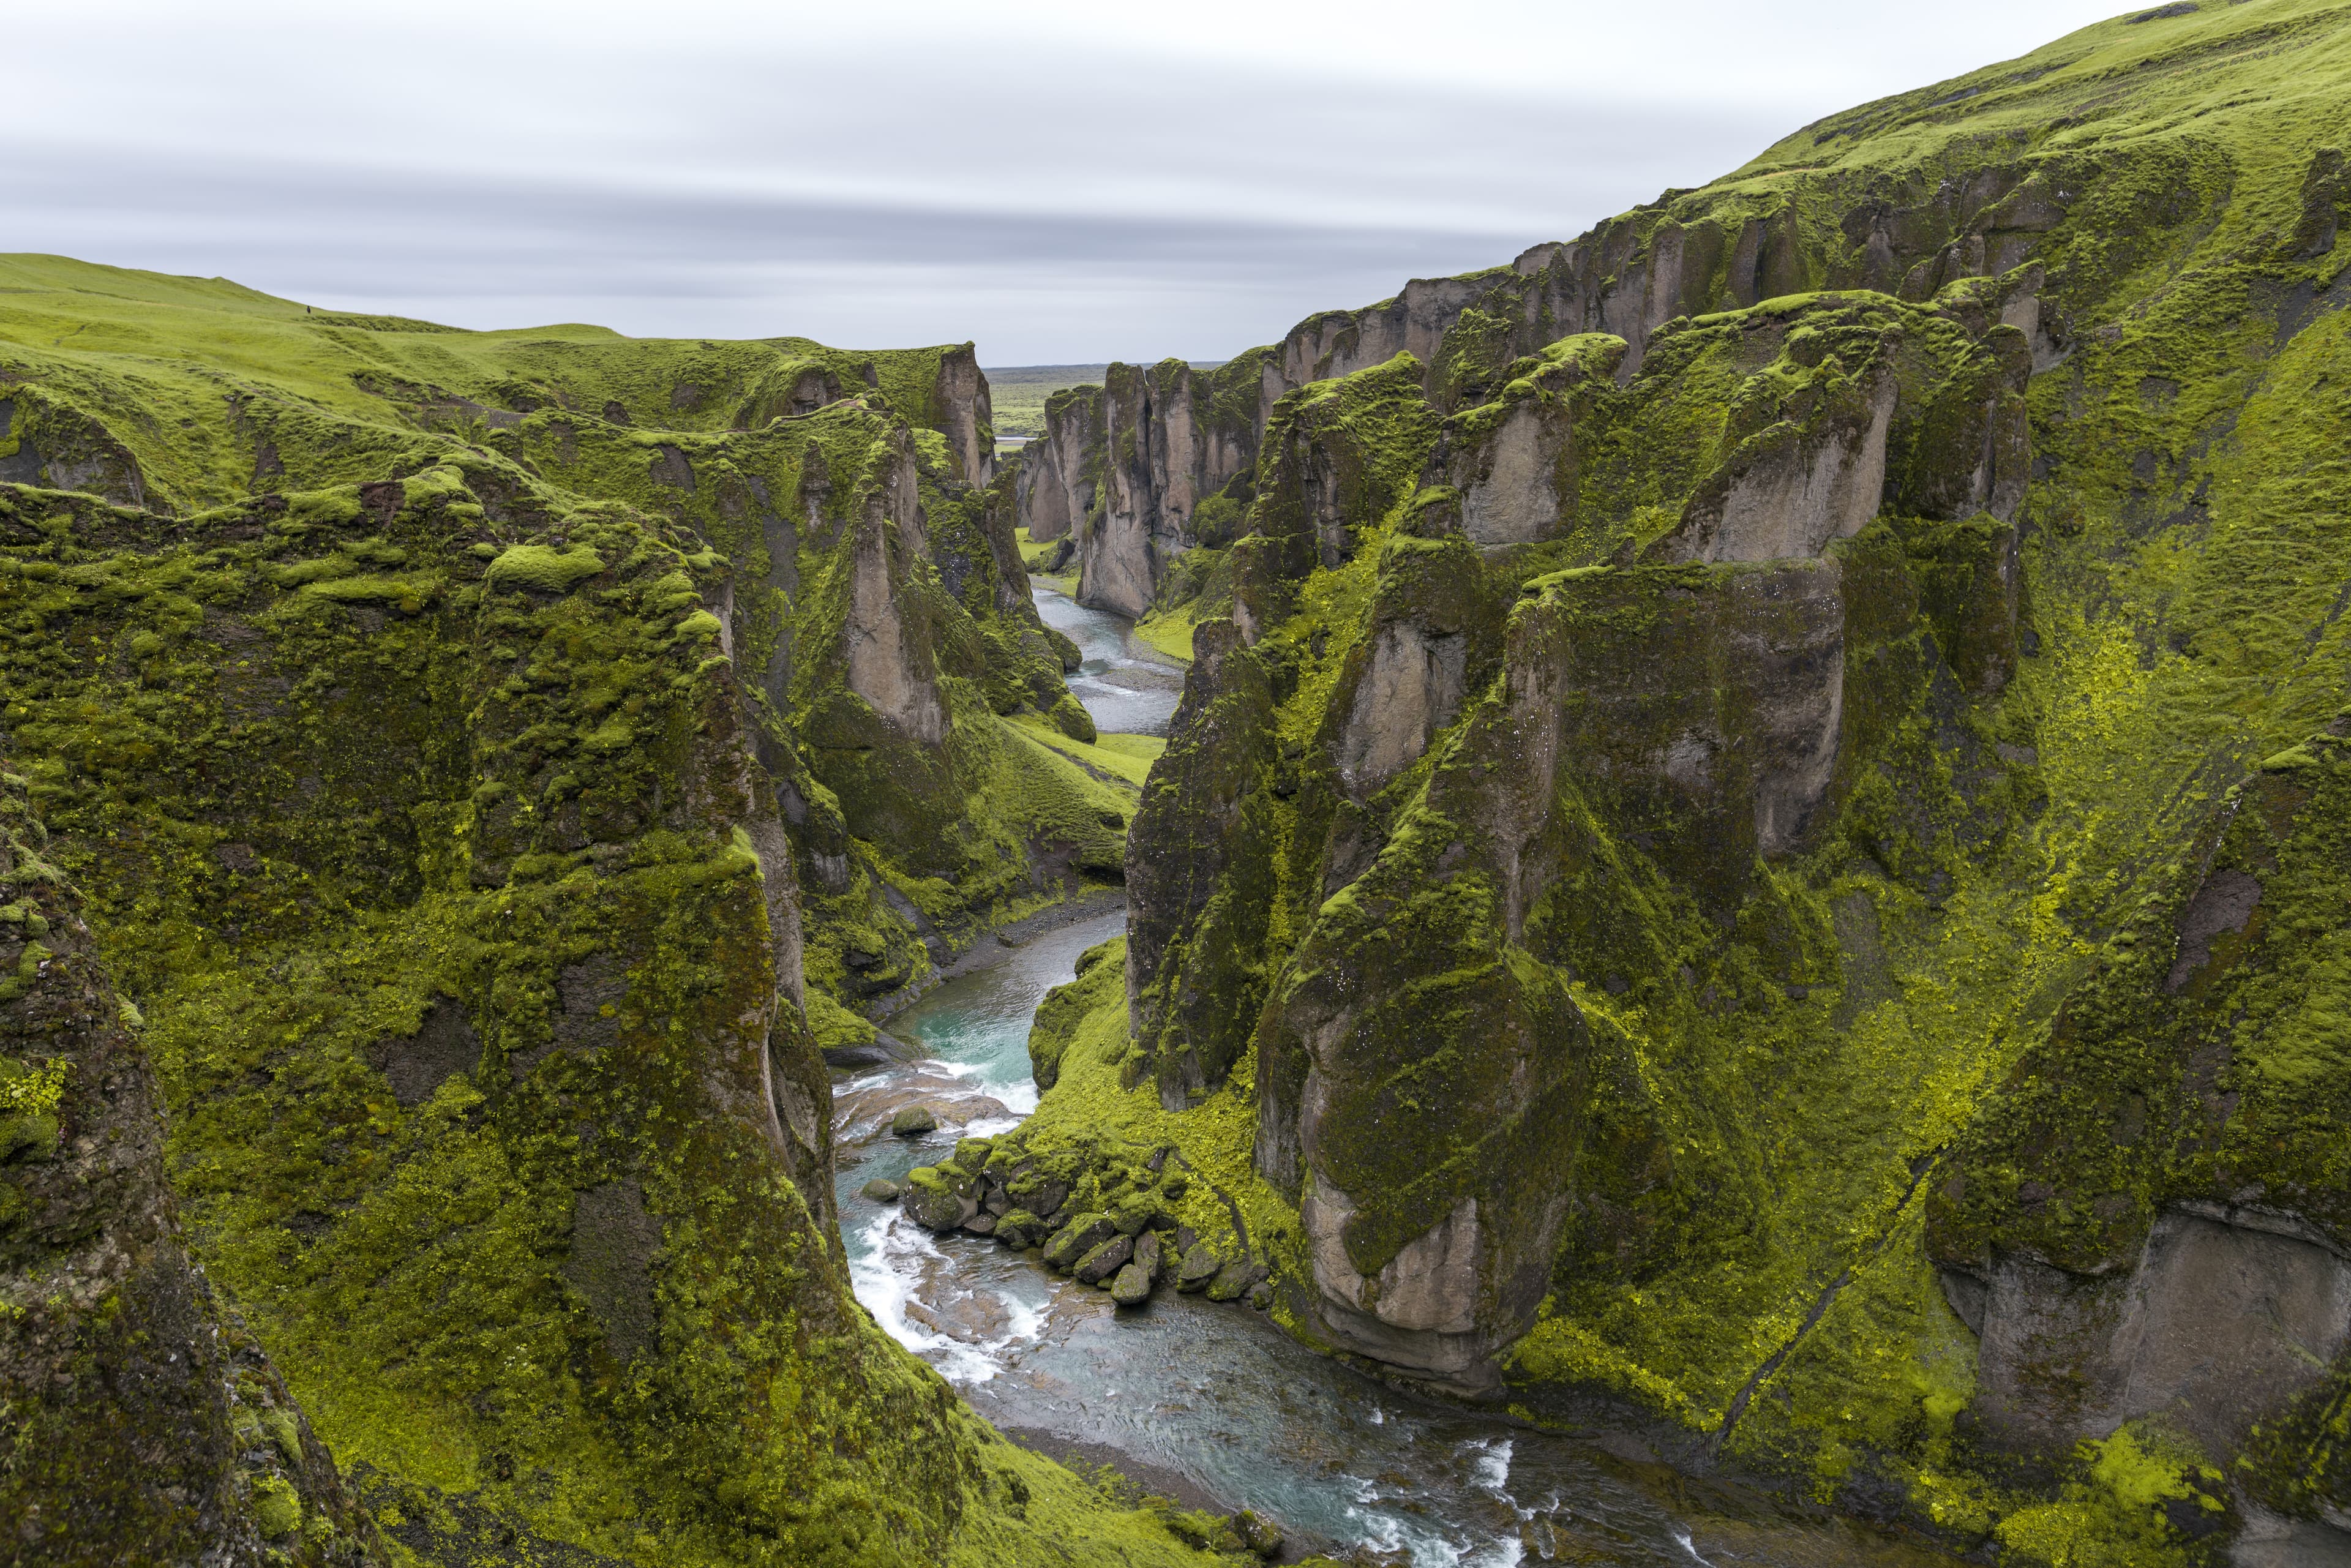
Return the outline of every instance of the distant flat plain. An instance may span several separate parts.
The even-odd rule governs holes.
[[[1044,404],[1051,393],[1068,387],[1101,384],[1109,366],[1105,363],[1012,367],[982,367],[988,382],[995,432],[998,437],[1033,437],[1044,434]]]
[[[982,367],[989,386],[994,427],[998,437],[1033,437],[1044,434],[1044,404],[1052,392],[1070,387],[1102,384],[1108,368],[1108,363],[1006,367]],[[1195,369],[1207,369],[1221,361],[1196,362]]]

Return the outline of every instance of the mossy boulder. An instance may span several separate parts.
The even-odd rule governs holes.
[[[1072,1279],[1082,1284],[1104,1284],[1130,1261],[1134,1248],[1133,1239],[1123,1235],[1115,1235],[1090,1249],[1071,1264],[1070,1270]]]
[[[1204,1289],[1228,1267],[1226,1260],[1208,1244],[1200,1241],[1184,1254],[1176,1272],[1175,1281],[1178,1290],[1188,1293]]]
[[[1144,1304],[1150,1296],[1154,1281],[1153,1273],[1136,1262],[1129,1261],[1118,1269],[1109,1286],[1112,1300],[1120,1307],[1130,1307]]]
[[[1080,1215],[1064,1226],[1047,1241],[1044,1253],[1045,1260],[1056,1270],[1066,1271],[1094,1249],[1110,1241],[1118,1233],[1108,1216],[1099,1213]]]
[[[928,1229],[943,1232],[958,1228],[977,1211],[977,1204],[959,1189],[963,1184],[936,1167],[920,1166],[909,1170],[904,1191],[904,1212]]]

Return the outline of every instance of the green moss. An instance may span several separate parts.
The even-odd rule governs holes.
[[[590,549],[558,549],[538,545],[516,545],[504,549],[491,560],[484,580],[486,586],[513,588],[550,594],[567,592],[575,583],[605,570],[604,559]]]

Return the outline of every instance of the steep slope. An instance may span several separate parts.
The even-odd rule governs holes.
[[[1184,705],[1134,827],[1123,997],[1097,982],[1040,1018],[1040,1061],[1106,1031],[1127,1040],[1118,1082],[1228,1185],[1293,1331],[1333,1349],[1547,1419],[1636,1414],[1661,1451],[1780,1474],[1813,1496],[2032,1562],[2303,1561],[2341,1547],[2340,1385],[2351,1321],[2339,1155],[2351,1122],[2330,1031],[2331,831],[2331,724],[2346,701],[2342,266],[2351,10],[2305,0],[2168,5],[2087,29],[2022,59],[1829,118],[1737,171],[1498,269],[1310,323],[1259,359],[1265,394],[1236,543],[1144,528],[1160,609],[1201,619]],[[1073,1150],[1105,1113],[1101,1083],[1048,1092],[1029,1140]],[[1092,528],[1114,545],[1121,437],[1106,434]]]
[[[0,486],[0,730],[48,835],[43,862],[78,885],[88,938],[25,945],[1,1009],[19,1114],[5,1167],[11,1300],[44,1290],[61,1246],[175,1264],[140,1085],[151,1061],[171,1133],[162,1152],[198,1257],[259,1342],[234,1410],[195,1402],[186,1437],[131,1433],[226,1544],[246,1508],[266,1537],[298,1508],[306,1550],[333,1545],[334,1472],[286,1395],[333,1449],[393,1551],[430,1562],[901,1563],[1065,1561],[1069,1542],[1112,1540],[1144,1563],[1189,1553],[1162,1525],[998,1440],[854,1303],[831,1212],[829,1083],[811,1022],[853,1034],[850,1002],[924,974],[928,953],[1117,862],[1126,793],[1083,772],[1022,728],[1074,706],[954,434],[985,416],[963,350],[874,358],[873,390],[849,359],[810,346],[635,344],[582,329],[507,337],[317,318],[241,289],[33,259],[0,308],[14,465],[54,487]],[[129,1186],[114,1211],[45,1218],[110,1133],[89,1101],[103,1066]],[[103,1000],[100,965],[142,1020],[139,1036],[39,1034],[64,980]],[[8,1325],[8,1375],[57,1352],[51,1303]],[[256,1418],[285,1455],[235,1469],[203,1445]],[[76,1476],[16,1469],[53,1511],[86,1504]],[[34,1389],[31,1429],[85,1420],[75,1396]],[[142,1354],[83,1334],[99,1375],[136,1379]],[[929,386],[947,432],[908,426],[892,408]],[[8,906],[9,934],[69,917],[46,896]],[[768,417],[776,388],[815,408]]]
[[[219,1302],[190,1260],[164,1171],[154,1078],[134,1036],[144,1021],[116,996],[95,956],[77,892],[43,853],[48,837],[16,774],[0,772],[0,953],[11,977],[0,985],[0,1406],[10,1415],[8,1461],[0,1469],[0,1511],[11,1522],[10,1560],[99,1565],[135,1561],[381,1564],[384,1548],[263,1349]]]

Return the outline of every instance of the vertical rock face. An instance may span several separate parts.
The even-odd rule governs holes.
[[[2329,1016],[2342,981],[2303,935],[2316,912],[2340,909],[2347,894],[2340,853],[2351,820],[2351,723],[2342,718],[2228,792],[2160,876],[2109,952],[1935,1174],[1926,1241],[1949,1300],[1980,1338],[1973,1416],[2001,1448],[2043,1454],[2147,1421],[2188,1432],[2209,1455],[2244,1454],[2238,1477],[2253,1500],[2287,1516],[2342,1506],[2343,1457],[2326,1426],[2351,1374],[2351,1198],[2340,1179],[2341,1117],[2350,1111]]]
[[[1015,522],[1039,542],[1069,537],[1093,509],[1104,446],[1101,387],[1078,387],[1056,392],[1047,400],[1044,434],[1023,446],[1016,483]]]
[[[1412,279],[1395,298],[1361,309],[1318,312],[1282,339],[1205,372],[1169,361],[1147,372],[1113,365],[1109,379],[1128,385],[1125,424],[1076,398],[1024,456],[1016,520],[1040,540],[1061,537],[1101,504],[1082,476],[1128,464],[1150,466],[1156,482],[1129,481],[1106,510],[1097,606],[1135,615],[1156,596],[1171,555],[1202,539],[1189,527],[1196,503],[1251,470],[1277,402],[1295,390],[1412,355],[1432,403],[1444,414],[1485,404],[1549,346],[1584,333],[1618,340],[1605,373],[1628,381],[1645,364],[1654,335],[1680,319],[1822,289],[1866,289],[1922,303],[1956,280],[2004,274],[2024,263],[2039,235],[2062,221],[2074,198],[2062,183],[1998,165],[1957,182],[1913,180],[1847,211],[1866,237],[1858,253],[1831,258],[1801,244],[1792,206],[1740,216],[1683,213],[1679,201],[1632,210],[1572,242],[1533,246],[1509,266],[1446,279]],[[1471,538],[1486,544],[1531,543],[1560,519],[1547,476],[1568,439],[1541,412],[1516,408],[1486,435],[1462,497]],[[1818,441],[1773,463],[1761,452],[1733,506],[1731,549],[1771,551],[1803,541],[1747,538],[1747,519],[1866,506],[1876,444],[1869,414],[1887,392],[1870,388],[1833,465]],[[1944,476],[2004,519],[2022,495],[2025,472],[2012,461],[2023,431],[2021,400],[1987,411],[1999,431],[1983,464]],[[1992,308],[2019,329],[2025,370],[2042,368],[2064,353],[2062,321],[2040,306],[2037,274]],[[1214,380],[1213,398],[1182,396],[1194,377]],[[1770,552],[1707,559],[1772,559]],[[1850,509],[1818,528],[1851,523]]]
[[[995,477],[994,433],[988,387],[977,361],[976,345],[968,343],[943,351],[939,357],[934,406],[936,412],[936,425],[946,437],[961,480],[973,487],[986,487]]]
[[[1562,1417],[1627,1404],[1708,1452],[1990,1555],[2178,1564],[2334,1560],[2351,1518],[2351,1184],[2344,930],[2351,741],[2338,571],[2351,497],[2336,469],[2346,165],[2278,81],[2338,82],[2339,16],[2180,5],[2106,23],[2028,60],[1829,118],[1737,172],[1493,271],[1307,322],[1270,356],[1249,505],[1230,547],[1196,540],[1154,591],[1214,650],[1193,691],[1261,734],[1218,733],[1233,810],[1213,823],[1155,800],[1136,826],[1217,844],[1215,879],[1137,903],[1129,1071],[1179,1082],[1204,1148],[1230,1149],[1230,1094],[1256,1113],[1250,1219],[1304,1336],[1455,1389],[1494,1391]],[[1261,946],[1236,948],[1237,912],[1263,907]],[[1171,747],[1166,779],[1202,778],[1200,754]],[[1107,1039],[1099,1010],[1061,1032]]]
[[[8,1412],[13,1460],[0,1471],[0,1502],[13,1554],[33,1563],[86,1564],[165,1560],[227,1563],[382,1563],[382,1545],[270,1361],[190,1260],[165,1174],[159,1099],[131,1009],[119,998],[96,955],[78,895],[42,852],[48,838],[28,804],[25,779],[0,770],[0,1401]]]
[[[1134,824],[1128,981],[1137,1071],[1153,1071],[1169,1109],[1197,1101],[1255,1040],[1259,1173],[1297,1203],[1310,1310],[1331,1342],[1458,1389],[1486,1389],[1573,1258],[1646,1247],[1678,1162],[1638,1046],[1590,1004],[1699,932],[1801,920],[1769,869],[1817,851],[1861,767],[1892,738],[1886,716],[1918,691],[1917,639],[1932,637],[1934,666],[1995,692],[2013,661],[2012,531],[1985,505],[2010,494],[2028,445],[2019,423],[2019,339],[1992,298],[1912,307],[1878,296],[1843,296],[1721,316],[1656,334],[1636,372],[1620,340],[1583,334],[1525,362],[1497,399],[1439,417],[1417,361],[1405,357],[1285,396],[1266,426],[1245,534],[1232,549],[1233,622],[1205,624],[1182,718]],[[1332,573],[1366,574],[1364,607],[1335,621],[1306,591]],[[1248,960],[1286,926],[1295,945]],[[1792,929],[1781,964],[1807,964]],[[1274,736],[1313,734],[1302,754]]]
[[[1228,622],[1202,627],[1181,702],[1171,724],[1167,749],[1150,775],[1128,839],[1129,943],[1127,997],[1132,1032],[1141,1041],[1164,1104],[1179,1109],[1229,1071],[1261,1006],[1263,976],[1255,957],[1263,946],[1270,904],[1267,779],[1274,760],[1272,695],[1265,672]]]
[[[1430,740],[1458,716],[1467,687],[1468,639],[1462,632],[1431,632],[1407,621],[1383,625],[1375,634],[1366,669],[1356,689],[1334,754],[1338,773],[1350,794],[1361,798],[1376,791],[1424,753]]]
[[[1254,399],[1256,359],[1252,358],[1202,372],[1173,359],[1147,370],[1121,364],[1111,365],[1098,399],[1049,403],[1047,444],[1028,523],[1033,538],[1058,537],[1065,516],[1079,540],[1080,602],[1137,618],[1150,607],[1169,560],[1198,540],[1194,516],[1203,500],[1223,490],[1252,465],[1262,416]],[[1047,476],[1100,473],[1099,489],[1048,481]],[[1083,425],[1099,409],[1099,435]]]
[[[858,512],[852,556],[850,601],[843,633],[848,685],[895,733],[929,747],[943,741],[949,722],[936,685],[935,663],[918,605],[909,606],[921,567],[930,559],[912,450],[902,439],[894,443],[888,463]]]

